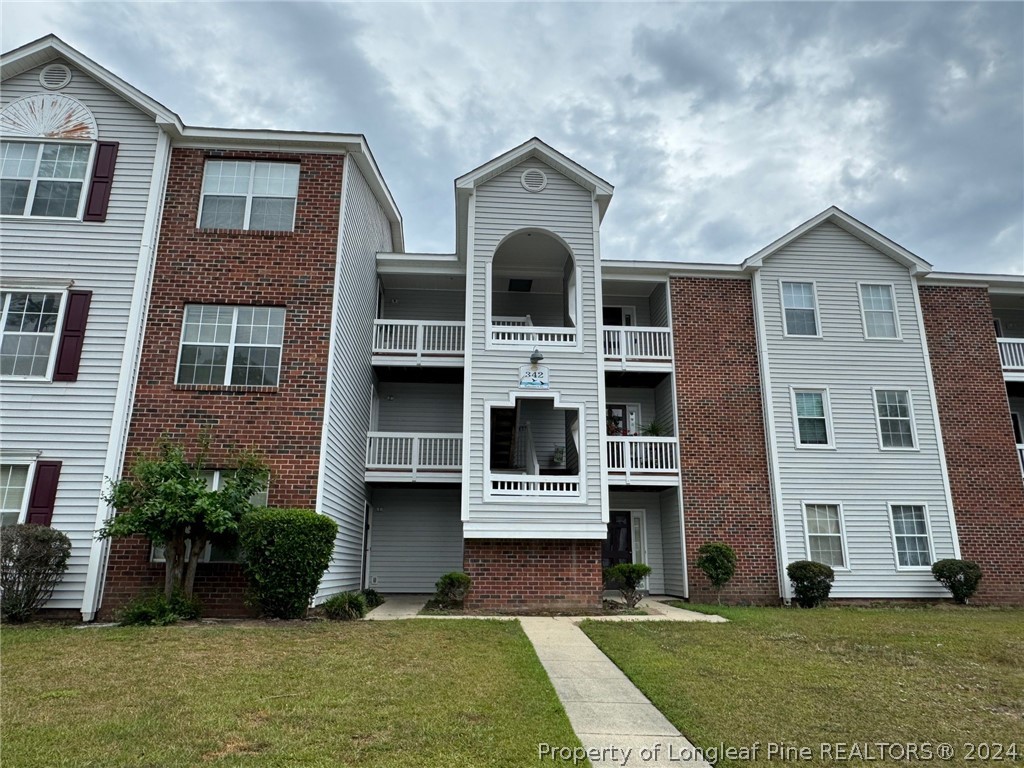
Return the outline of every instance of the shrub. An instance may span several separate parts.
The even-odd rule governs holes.
[[[138,596],[115,613],[115,619],[122,625],[164,626],[173,624],[180,620],[194,620],[200,617],[201,611],[198,599],[177,591],[168,599],[162,592]]]
[[[449,608],[460,607],[468,594],[471,584],[471,578],[463,572],[453,572],[444,575],[435,583],[436,591],[433,599],[437,606],[443,608]]]
[[[252,511],[243,517],[239,526],[239,539],[244,555],[244,565],[250,581],[249,600],[267,615],[285,619],[303,618],[331,559],[338,528],[334,521],[311,510],[297,509],[263,508]]]
[[[367,608],[371,610],[382,605],[385,601],[383,597],[374,589],[364,589],[361,593],[366,603]]]
[[[356,592],[342,592],[327,599],[321,606],[324,614],[328,618],[334,620],[354,620],[363,618],[366,614],[368,609],[368,604],[363,594]]]
[[[973,561],[954,559],[943,559],[934,563],[931,568],[934,578],[950,591],[955,601],[960,604],[967,604],[970,597],[974,595],[982,578],[982,572],[980,566]]]
[[[0,614],[6,621],[21,622],[29,620],[49,599],[66,570],[71,551],[70,539],[62,532],[49,527],[31,524],[21,524],[0,529]]]
[[[651,567],[641,563],[621,563],[604,570],[605,585],[615,585],[622,595],[628,608],[633,609],[643,596],[640,590],[640,585],[644,578],[651,573]]]
[[[787,573],[793,585],[796,601],[802,608],[813,608],[818,606],[828,599],[834,578],[834,571],[830,566],[816,562],[804,560],[791,563],[787,566]]]
[[[709,542],[702,545],[698,551],[697,566],[707,577],[715,589],[719,605],[721,603],[721,596],[722,590],[735,573],[737,562],[737,557],[732,547],[724,542]]]

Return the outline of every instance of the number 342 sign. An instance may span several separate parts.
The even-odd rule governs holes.
[[[549,369],[545,366],[528,365],[519,367],[519,388],[530,389],[549,389]]]

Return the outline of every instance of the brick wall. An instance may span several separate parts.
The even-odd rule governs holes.
[[[467,610],[506,613],[544,611],[596,610],[600,608],[603,585],[601,564],[602,542],[586,540],[497,540],[465,539],[464,544],[464,571],[474,580],[466,604]]]
[[[926,330],[962,556],[979,563],[985,573],[977,599],[984,602],[1024,604],[1024,490],[1007,403],[1007,394],[995,339],[992,311],[987,291],[980,287],[920,287],[921,306]]]
[[[738,556],[737,573],[723,593],[723,600],[734,603],[778,603],[780,595],[751,287],[747,280],[700,278],[672,278],[670,284],[678,411],[689,593],[694,602],[713,600],[714,594],[706,577],[695,565],[698,547],[709,541],[723,541],[734,548]]]
[[[344,158],[340,155],[205,151],[179,148],[173,150],[126,459],[152,451],[162,435],[195,448],[202,431],[212,438],[208,468],[229,468],[234,451],[249,448],[261,452],[270,468],[270,505],[312,508],[316,499],[332,308],[342,175]],[[271,388],[174,385],[184,307],[186,303],[285,307],[286,315],[279,386]],[[204,165],[206,157],[298,161],[301,166],[294,232],[196,230]],[[101,615],[106,615],[144,588],[162,584],[163,564],[149,564],[149,547],[142,540],[125,540],[112,543]],[[209,615],[241,614],[244,580],[238,565],[200,564],[196,590]]]

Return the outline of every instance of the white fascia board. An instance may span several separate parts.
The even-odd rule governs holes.
[[[990,293],[1011,295],[1024,293],[1024,275],[943,272],[942,272],[933,272],[921,278],[921,285],[944,286],[982,287],[988,288]]]
[[[634,279],[641,276],[654,278],[694,276],[750,280],[750,275],[741,265],[735,264],[645,260],[606,260],[601,263],[602,275],[603,279]]]
[[[436,274],[454,276],[466,276],[466,266],[453,254],[408,254],[378,253],[376,259],[378,274]]]

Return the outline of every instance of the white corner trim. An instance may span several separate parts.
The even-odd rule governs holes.
[[[598,402],[596,415],[599,435],[607,430],[602,429],[603,421],[607,412],[606,369],[600,315],[603,304],[603,281],[601,277],[600,224],[600,210],[596,195],[592,195],[592,233],[594,254],[595,280],[595,297],[594,304],[597,345],[596,355],[597,361],[597,376]],[[603,440],[598,439],[600,476],[602,480],[600,485],[602,522],[607,524],[610,519],[607,452]],[[582,346],[583,329],[584,323],[582,302],[580,298],[582,291],[582,272],[578,269],[576,291],[579,303],[577,313],[577,326],[579,333],[579,342]],[[581,442],[585,429],[585,425],[581,425]]]
[[[473,446],[471,442],[471,430],[473,381],[470,373],[472,369],[474,328],[472,323],[474,290],[478,290],[478,273],[479,265],[475,257],[475,212],[476,194],[470,190],[468,202],[467,243],[465,301],[465,312],[463,398],[463,439],[461,499],[461,520],[465,522],[470,519],[471,490],[470,473]],[[486,307],[487,321],[484,328],[485,342],[490,336],[490,307],[488,294],[486,298]],[[477,446],[476,450],[483,451],[483,446]],[[489,425],[485,423],[484,428],[489,430]]]

